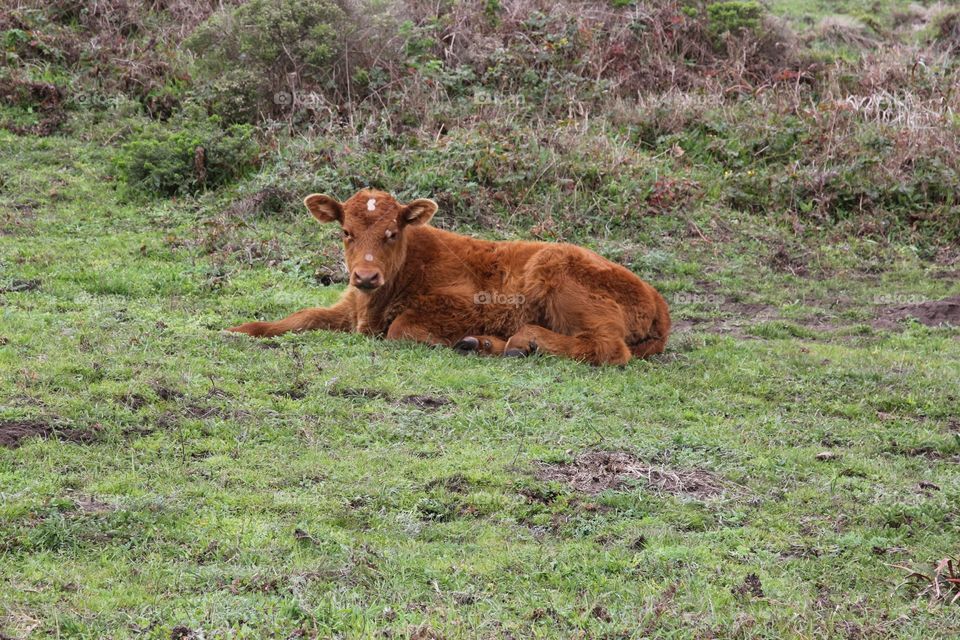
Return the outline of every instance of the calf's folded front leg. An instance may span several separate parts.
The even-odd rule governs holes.
[[[464,354],[472,353],[476,353],[484,355],[502,355],[506,345],[506,340],[495,336],[485,335],[469,335],[462,338],[453,345],[454,349]]]
[[[390,340],[409,340],[434,346],[438,345],[447,346],[451,345],[451,340],[445,338],[436,331],[436,327],[425,321],[417,314],[410,311],[406,311],[392,321],[387,331],[386,338]]]
[[[476,306],[470,297],[449,293],[442,295],[427,295],[418,297],[401,313],[391,322],[385,338],[395,340],[411,340],[437,346],[454,346],[476,326]]]

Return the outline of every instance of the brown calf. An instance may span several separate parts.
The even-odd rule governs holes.
[[[668,307],[659,292],[628,270],[576,245],[535,242],[491,242],[459,235],[427,225],[438,208],[434,200],[418,199],[404,205],[383,191],[363,190],[342,204],[328,195],[311,194],[303,202],[320,222],[338,222],[342,228],[350,286],[332,307],[305,309],[277,322],[250,322],[228,330],[256,336],[273,336],[291,331],[322,329],[370,334],[455,347],[458,351],[500,355],[525,355],[537,350],[597,364],[624,364],[633,356],[644,357],[664,351],[671,324]]]

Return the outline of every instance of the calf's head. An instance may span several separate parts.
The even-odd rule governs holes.
[[[403,205],[384,191],[362,190],[343,203],[326,194],[313,194],[305,198],[304,203],[313,216],[321,222],[338,222],[342,229],[346,260],[350,284],[363,291],[372,291],[390,282],[399,272],[406,258],[407,238],[406,231],[409,227],[426,224],[437,211],[438,205],[431,199],[418,199]]]

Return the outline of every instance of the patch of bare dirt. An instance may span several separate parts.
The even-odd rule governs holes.
[[[605,622],[612,622],[612,617],[606,608],[599,604],[591,610],[591,615],[598,620]]]
[[[41,419],[25,419],[0,421],[0,446],[12,449],[22,446],[23,441],[33,436],[46,437],[55,437],[62,441],[85,444],[93,442],[96,438],[96,428],[87,429],[67,428],[57,424],[53,421]]]
[[[221,215],[228,218],[244,218],[251,214],[265,215],[279,211],[288,202],[295,198],[295,194],[284,189],[269,186],[236,201],[223,211]]]
[[[746,340],[752,337],[745,331],[750,325],[782,319],[776,306],[759,303],[723,302],[716,307],[725,317],[720,318],[692,317],[677,319],[674,323],[672,333],[679,335],[691,331],[704,331]],[[871,323],[874,329],[895,330],[902,329],[904,321],[912,318],[929,327],[955,326],[960,328],[960,295],[937,300],[881,306]],[[806,319],[790,319],[789,322],[821,334],[827,334],[841,329],[852,323],[838,321],[836,317],[819,314]]]
[[[104,502],[91,495],[86,495],[75,498],[77,509],[84,514],[100,514],[112,512],[117,508],[114,505]]]
[[[760,578],[754,573],[749,573],[744,579],[743,583],[733,588],[732,593],[737,596],[746,597],[763,598],[764,594]]]
[[[231,594],[236,595],[244,593],[249,593],[269,595],[281,593],[286,590],[287,586],[284,580],[277,576],[263,576],[258,573],[251,577],[241,577],[236,578],[228,585],[223,585]]]
[[[461,494],[468,493],[472,485],[471,481],[467,477],[459,473],[445,478],[440,478],[432,480],[426,484],[426,489],[431,490],[437,488],[442,488],[452,493]]]
[[[119,400],[120,403],[132,411],[138,411],[149,404],[149,400],[140,394],[128,392],[122,396]]]
[[[24,202],[17,202],[7,205],[0,206],[0,235],[14,235],[23,233],[27,233],[33,230],[36,216],[36,210],[40,205],[35,201],[29,200]]]
[[[285,397],[295,400],[306,398],[310,386],[303,380],[296,380],[291,386],[271,392],[271,395]]]
[[[368,388],[361,388],[341,387],[328,390],[328,395],[336,397],[347,398],[374,398],[389,399],[389,394],[383,390]]]
[[[37,279],[32,279],[28,280],[14,280],[7,285],[0,286],[0,293],[28,292],[38,290],[41,284],[41,281]]]
[[[941,271],[936,271],[930,274],[930,277],[937,280],[948,280],[953,281],[960,280],[960,270],[943,270]]]
[[[887,453],[907,457],[921,458],[932,461],[944,461],[952,463],[960,463],[960,454],[953,453],[952,451],[946,451],[936,446],[928,444],[924,444],[913,446],[901,444],[893,440],[888,443],[885,449]]]
[[[770,257],[770,266],[776,271],[780,273],[789,273],[795,276],[804,276],[808,275],[808,270],[806,258],[802,255],[789,249],[785,244],[780,243]]]
[[[746,327],[755,324],[779,319],[779,312],[776,306],[760,303],[730,302],[722,302],[717,307],[725,316],[721,318],[692,317],[684,319],[679,319],[673,323],[672,332],[678,334],[694,330],[698,330],[725,335],[729,335],[739,339],[753,339],[746,331]]]
[[[921,481],[916,485],[917,492],[927,496],[933,495],[933,493],[941,491],[941,487],[935,483],[927,481]]]
[[[335,397],[346,398],[373,399],[381,399],[388,402],[393,399],[389,393],[380,389],[357,387],[338,387],[327,390],[328,395]],[[451,399],[438,395],[416,394],[402,397],[396,401],[396,405],[406,405],[425,410],[434,410],[453,403]]]
[[[700,498],[712,497],[720,494],[724,488],[723,482],[711,473],[703,470],[675,470],[664,467],[649,466],[628,452],[592,451],[581,454],[572,463],[542,464],[535,474],[538,479],[564,482],[578,492],[595,495],[607,490],[615,490],[634,480],[642,481],[653,490],[663,493],[684,495]]]
[[[170,386],[162,382],[156,381],[150,385],[159,398],[165,401],[181,399],[185,394],[180,390]]]
[[[265,240],[247,237],[243,232],[244,224],[235,220],[239,216],[228,211],[203,222],[203,228],[197,230],[197,237],[193,242],[198,245],[203,253],[212,257],[216,266],[223,270],[228,257],[247,265],[262,264],[269,266],[276,266],[285,258],[278,239],[272,238]],[[223,276],[215,276],[209,285],[214,286],[223,283]]]
[[[187,626],[182,625],[178,625],[171,630],[170,639],[173,640],[195,640],[201,637],[201,636]]]
[[[424,623],[417,627],[412,627],[409,632],[410,640],[443,640],[443,636],[438,632],[429,627]]]
[[[414,406],[423,409],[436,409],[446,405],[452,404],[452,401],[446,397],[433,395],[409,395],[401,398],[400,403]]]
[[[912,318],[929,327],[935,327],[948,325],[960,327],[960,295],[938,300],[907,304],[893,305],[881,308],[873,324],[876,328],[891,329],[897,328],[901,321]]]
[[[770,319],[776,317],[777,313],[776,307],[772,305],[761,303],[728,302],[721,305],[721,310],[732,315],[744,317],[748,318],[752,321],[756,321]]]
[[[182,408],[182,414],[187,417],[203,420],[217,418],[225,419],[230,416],[220,408],[198,404],[188,404]]]

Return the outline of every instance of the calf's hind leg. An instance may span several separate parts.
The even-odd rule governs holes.
[[[627,334],[624,311],[617,302],[594,291],[589,283],[580,282],[578,278],[588,279],[590,264],[579,264],[577,259],[559,250],[543,250],[528,271],[526,299],[531,308],[539,310],[539,323],[524,325],[508,340],[504,355],[526,355],[534,349],[594,364],[624,364],[630,360],[632,355],[625,341]]]
[[[508,340],[504,352],[505,356],[525,356],[535,351],[539,351],[567,357],[597,365],[606,364],[622,365],[628,362],[632,355],[620,333],[605,331],[600,328],[582,331],[572,336],[564,335],[535,324],[526,324]]]

